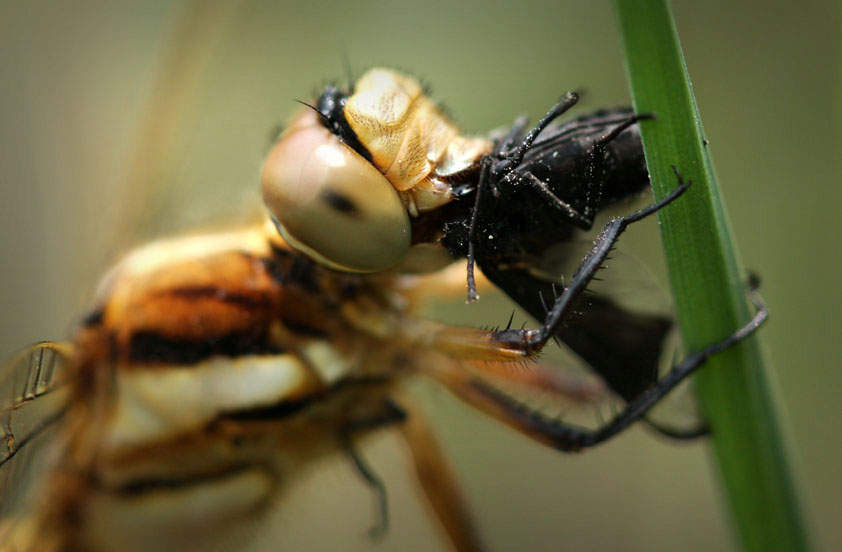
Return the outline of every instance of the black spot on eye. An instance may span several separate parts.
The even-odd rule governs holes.
[[[361,213],[355,203],[348,197],[338,192],[329,189],[323,191],[320,195],[321,199],[334,210],[343,214],[354,217],[358,216]]]

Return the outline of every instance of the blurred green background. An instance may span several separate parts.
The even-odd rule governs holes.
[[[424,78],[466,131],[483,133],[525,113],[537,118],[568,88],[587,91],[580,111],[629,103],[615,21],[609,2],[375,2],[359,4],[311,2],[50,2],[4,3],[0,8],[0,257],[0,355],[34,340],[65,337],[92,294],[98,276],[121,250],[144,237],[246,216],[257,208],[257,172],[274,130],[297,108],[292,99],[309,99],[326,81],[343,76],[345,56],[357,73],[374,64],[400,68]],[[835,2],[674,2],[673,9],[703,121],[745,265],[761,272],[772,319],[763,331],[804,492],[807,517],[816,530],[818,549],[842,550],[842,440],[840,436],[842,366],[832,348],[842,309],[840,149],[839,9]],[[428,385],[417,388],[468,490],[481,529],[492,550],[719,550],[735,549],[706,444],[667,444],[639,428],[585,455],[565,455],[538,447]],[[255,549],[436,550],[445,546],[408,477],[405,452],[395,437],[385,433],[366,448],[366,454],[389,485],[393,519],[390,535],[373,545],[364,536],[373,519],[372,497],[342,457],[324,459],[293,483],[271,520],[272,534],[255,540]],[[656,227],[630,230],[624,246],[662,271]],[[476,324],[504,324],[509,311],[505,310],[478,319]]]

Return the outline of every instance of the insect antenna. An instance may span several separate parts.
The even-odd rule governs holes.
[[[317,107],[304,101],[296,99],[293,100],[293,101],[302,105],[309,108],[317,113],[321,117],[324,119],[324,117]]]

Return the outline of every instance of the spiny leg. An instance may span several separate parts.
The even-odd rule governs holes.
[[[613,437],[641,418],[659,401],[706,362],[708,358],[738,343],[753,333],[767,318],[766,307],[757,293],[751,289],[749,298],[755,306],[756,312],[752,319],[738,330],[724,339],[690,356],[674,367],[660,380],[627,404],[626,408],[613,416],[611,420],[598,429],[593,430],[548,418],[516,400],[487,381],[487,377],[495,374],[482,374],[485,362],[473,362],[473,370],[467,369],[457,363],[424,366],[423,371],[463,400],[523,434],[541,443],[564,451],[573,451],[599,444]],[[466,359],[485,360],[490,354],[497,354],[502,360],[511,350],[494,348],[492,343],[477,333],[475,337],[482,349],[464,349]],[[453,351],[445,347],[440,349],[449,353]]]
[[[752,297],[758,310],[751,322],[730,337],[691,356],[675,367],[660,381],[630,401],[627,407],[603,428],[593,431],[546,419],[476,377],[465,374],[446,373],[431,371],[434,376],[462,398],[537,440],[565,450],[573,450],[597,444],[615,435],[643,416],[651,407],[714,354],[734,344],[754,331],[766,318],[765,308],[758,297]],[[502,361],[530,357],[540,351],[564,319],[575,299],[579,297],[604,261],[622,232],[629,225],[655,212],[680,196],[688,187],[675,169],[679,184],[675,190],[661,201],[631,215],[610,221],[605,227],[577,271],[570,285],[566,287],[550,309],[542,326],[533,330],[508,330],[489,332],[462,330],[441,331],[431,338],[431,346],[456,357]]]
[[[663,378],[629,402],[626,408],[600,429],[591,430],[549,419],[523,405],[479,378],[453,372],[430,372],[441,382],[465,400],[536,440],[563,450],[576,450],[598,444],[614,436],[645,415],[648,410],[697,369],[711,356],[737,343],[755,331],[766,319],[767,311],[760,297],[752,290],[749,295],[756,308],[756,314],[747,324],[726,338],[688,357],[669,371]],[[506,330],[471,334],[465,331],[442,332],[432,340],[435,348],[448,353],[462,353],[463,358],[494,360],[512,359],[517,355],[528,358],[539,352],[565,318],[574,302],[584,291],[622,233],[629,224],[638,221],[670,203],[687,190],[678,171],[674,168],[679,184],[669,195],[659,202],[628,216],[609,221],[578,268],[570,285],[565,288],[548,313],[542,327],[530,330]]]
[[[526,135],[519,145],[510,150],[504,151],[498,151],[498,160],[506,160],[511,167],[515,167],[521,163],[526,153],[537,137],[551,122],[559,117],[575,105],[579,99],[579,95],[575,92],[571,91],[564,95]],[[500,167],[500,171],[505,171],[507,167],[505,165]]]
[[[523,123],[519,122],[500,143],[497,151],[482,160],[478,185],[470,223],[468,241],[467,302],[474,302],[479,298],[474,281],[475,245],[478,213],[488,187],[496,185],[511,178],[536,138],[550,123],[577,103],[579,96],[574,92],[569,92],[538,123],[517,146],[513,145],[516,129],[522,129]],[[521,171],[517,173],[523,183],[531,186],[551,204],[555,206],[569,218],[585,229],[589,229],[599,208],[604,180],[604,159],[607,145],[624,131],[641,120],[654,119],[652,114],[644,114],[631,117],[594,142],[591,152],[591,161],[589,169],[592,185],[588,187],[585,207],[581,213],[559,198],[539,179],[529,172]]]
[[[471,303],[476,301],[480,298],[477,292],[474,270],[475,262],[475,251],[476,231],[479,208],[486,188],[492,162],[491,157],[484,157],[481,163],[481,170],[473,208],[472,209],[471,220],[469,228],[468,237],[467,268],[467,302]]]
[[[512,133],[503,141],[498,151],[484,157],[481,162],[481,168],[468,234],[467,299],[469,303],[479,299],[476,289],[474,274],[475,252],[478,213],[486,189],[490,186],[490,179],[499,182],[513,172],[516,167],[522,162],[524,156],[542,130],[546,128],[550,123],[571,108],[578,102],[579,96],[574,92],[568,92],[526,135],[518,145],[511,149],[508,148],[513,137]]]
[[[592,149],[590,169],[590,180],[596,184],[588,187],[585,208],[582,215],[586,220],[590,220],[589,229],[600,206],[603,185],[605,180],[604,167],[607,146],[623,132],[641,120],[650,120],[655,118],[651,113],[632,116],[595,141]]]
[[[673,368],[658,382],[631,402],[609,422],[597,430],[590,430],[546,418],[539,413],[531,410],[492,387],[480,381],[474,382],[475,391],[489,400],[506,416],[510,425],[531,436],[558,449],[572,451],[597,445],[615,436],[645,415],[655,404],[700,367],[712,356],[738,343],[749,336],[761,326],[768,316],[765,305],[759,295],[752,291],[749,296],[757,311],[750,321],[735,332],[722,340],[689,356],[682,362]]]
[[[550,204],[556,208],[568,218],[584,229],[590,229],[599,208],[605,177],[603,173],[606,147],[609,143],[615,139],[624,131],[641,120],[652,119],[653,115],[642,115],[631,117],[594,142],[591,153],[591,162],[589,168],[589,181],[591,185],[587,186],[585,207],[581,212],[575,209],[555,195],[546,184],[529,171],[519,171],[520,182],[530,186]]]
[[[602,265],[622,233],[630,225],[656,212],[676,199],[688,189],[689,185],[685,184],[676,170],[679,185],[667,196],[660,201],[630,215],[610,220],[603,228],[590,250],[580,264],[570,283],[556,300],[548,313],[542,326],[538,329],[524,330],[507,330],[496,332],[496,338],[500,344],[522,351],[525,356],[530,356],[541,350],[554,333],[581,294],[586,290],[588,285]]]
[[[670,194],[660,201],[630,215],[609,220],[580,264],[569,285],[565,286],[547,313],[543,325],[536,329],[509,329],[494,331],[483,331],[465,328],[441,328],[434,325],[424,332],[423,344],[457,358],[467,358],[475,360],[508,361],[527,359],[539,353],[555,333],[606,259],[621,234],[629,225],[650,215],[672,202],[687,190],[689,185],[684,183],[676,169],[679,184]]]
[[[369,529],[370,537],[376,539],[385,535],[389,526],[387,493],[383,481],[354,447],[351,439],[354,433],[375,429],[397,423],[411,451],[416,474],[425,493],[457,552],[477,552],[484,549],[471,521],[467,501],[460,490],[458,481],[427,423],[406,395],[401,395],[399,404],[390,399],[384,402],[385,411],[380,415],[353,421],[340,428],[339,436],[341,445],[349,456],[356,470],[366,483],[372,487],[376,494],[379,518],[377,523]]]

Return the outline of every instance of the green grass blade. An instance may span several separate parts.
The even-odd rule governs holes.
[[[636,113],[655,113],[658,120],[641,122],[644,147],[656,199],[664,197],[677,184],[671,165],[675,165],[693,186],[687,194],[658,213],[676,308],[686,348],[692,352],[721,339],[748,320],[750,314],[745,300],[744,279],[713,169],[671,14],[665,0],[614,0],[623,36],[627,67]],[[757,335],[712,359],[696,378],[699,400],[713,430],[712,439],[723,483],[744,551],[800,551],[810,549],[775,409],[772,386],[767,376]]]

